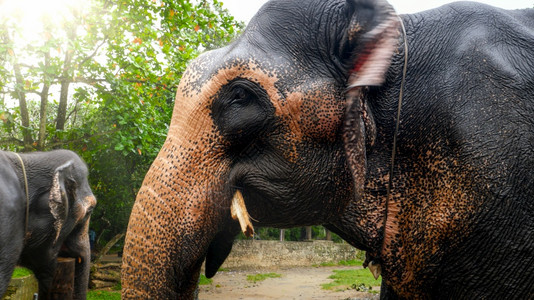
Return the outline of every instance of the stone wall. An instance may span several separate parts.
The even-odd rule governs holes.
[[[234,245],[230,254],[221,268],[234,269],[282,268],[289,267],[308,266],[328,262],[337,262],[341,260],[348,260],[356,258],[360,251],[345,243],[334,243],[330,241],[292,242],[248,240],[239,240],[234,242]]]

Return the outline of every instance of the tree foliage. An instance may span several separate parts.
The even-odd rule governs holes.
[[[109,236],[124,231],[135,196],[145,174],[164,141],[167,133],[177,84],[189,61],[203,51],[222,46],[232,40],[244,26],[234,20],[218,0],[174,0],[170,1],[148,0],[90,0],[82,7],[67,7],[68,13],[60,16],[43,16],[43,28],[36,36],[28,36],[16,14],[0,17],[0,146],[4,149],[18,151],[48,150],[58,148],[72,149],[84,158],[91,170],[90,179],[98,204],[92,217],[98,233],[107,230]]]

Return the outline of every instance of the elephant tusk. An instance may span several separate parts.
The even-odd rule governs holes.
[[[231,211],[231,215],[233,219],[239,221],[242,232],[248,237],[252,237],[254,233],[254,230],[250,220],[250,216],[246,208],[243,197],[240,191],[238,189],[234,195],[232,200]]]
[[[368,266],[369,269],[373,276],[374,276],[375,280],[377,280],[381,274],[381,266],[379,263],[375,263],[372,261],[371,261]]]

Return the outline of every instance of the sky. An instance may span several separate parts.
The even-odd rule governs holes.
[[[235,18],[246,23],[247,23],[258,10],[267,0],[221,0],[224,7],[228,9]],[[388,2],[394,7],[399,14],[412,13],[437,7],[447,3],[454,2],[450,0],[428,0],[424,1],[418,0],[389,0]],[[479,0],[477,1],[498,7],[507,9],[534,8],[534,0]]]

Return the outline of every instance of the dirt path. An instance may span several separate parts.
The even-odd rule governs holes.
[[[349,290],[338,291],[322,290],[321,284],[328,283],[333,280],[327,278],[333,274],[332,270],[353,269],[356,267],[349,267],[337,266],[335,267],[324,267],[298,268],[268,271],[232,271],[220,272],[214,277],[211,285],[200,286],[199,296],[199,300],[226,299],[319,299],[323,300],[330,299],[378,299],[377,295],[367,293],[359,292],[353,289]],[[267,273],[274,272],[283,275],[279,278],[271,278],[255,283],[250,282],[246,280],[247,275],[259,273]]]

